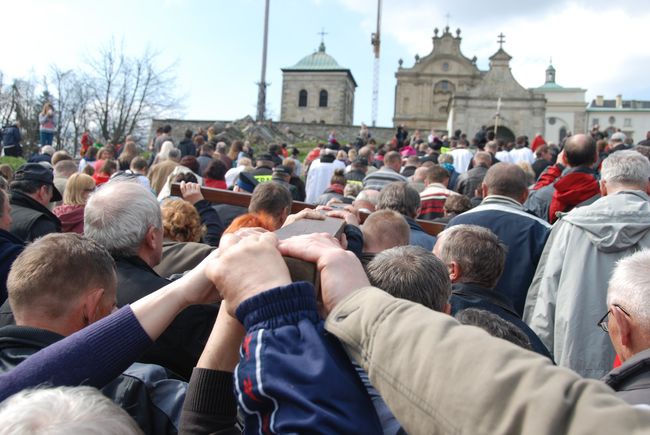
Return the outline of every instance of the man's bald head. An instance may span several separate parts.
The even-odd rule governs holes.
[[[526,175],[524,171],[517,165],[506,163],[497,163],[488,169],[483,182],[483,193],[484,197],[488,195],[499,195],[509,197],[523,203],[526,198],[528,193]]]
[[[578,134],[570,137],[565,141],[564,151],[568,165],[572,167],[585,166],[591,166],[597,161],[597,150],[596,143],[590,135]]]

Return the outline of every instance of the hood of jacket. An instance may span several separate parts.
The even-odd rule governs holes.
[[[563,220],[584,230],[591,243],[599,250],[603,252],[616,252],[628,249],[638,243],[650,230],[650,198],[644,191],[622,191],[601,198],[589,206],[575,209],[569,213],[561,216]]]

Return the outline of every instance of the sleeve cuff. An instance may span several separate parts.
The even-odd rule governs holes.
[[[234,392],[234,386],[233,373],[202,368],[194,368],[192,374],[183,406],[183,410],[211,414],[216,414],[224,416],[235,416],[237,412],[237,404]]]
[[[297,282],[288,285],[274,288],[259,294],[241,303],[236,312],[237,317],[247,330],[258,328],[274,328],[289,324],[294,324],[305,318],[315,321],[319,320],[314,288],[309,282]]]

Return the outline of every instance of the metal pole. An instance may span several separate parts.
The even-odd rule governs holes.
[[[270,0],[265,0],[265,7],[264,31],[261,78],[258,84],[257,120],[259,122],[264,121],[266,109],[266,90],[267,84],[265,80],[267,57],[268,35],[269,7]]]

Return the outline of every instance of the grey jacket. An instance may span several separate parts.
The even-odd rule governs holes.
[[[650,429],[650,412],[632,407],[616,397],[611,389],[599,381],[582,378],[570,371],[553,366],[548,359],[491,336],[476,327],[460,325],[455,319],[412,302],[395,298],[376,288],[362,288],[341,301],[327,318],[326,329],[338,337],[347,351],[368,373],[370,380],[408,434],[470,434],[474,435],[517,434],[555,435],[560,434],[647,434]]]
[[[626,361],[619,367],[615,368],[602,379],[609,386],[616,391],[616,395],[630,404],[643,404],[650,405],[650,348],[638,353]]]
[[[609,336],[597,327],[596,323],[606,311],[607,285],[616,261],[639,250],[650,249],[650,198],[642,191],[623,191],[599,199],[591,205],[575,209],[565,215],[554,225],[542,255],[528,293],[523,318],[552,353],[557,364],[574,370],[583,376],[599,379],[610,371],[615,355]]]

